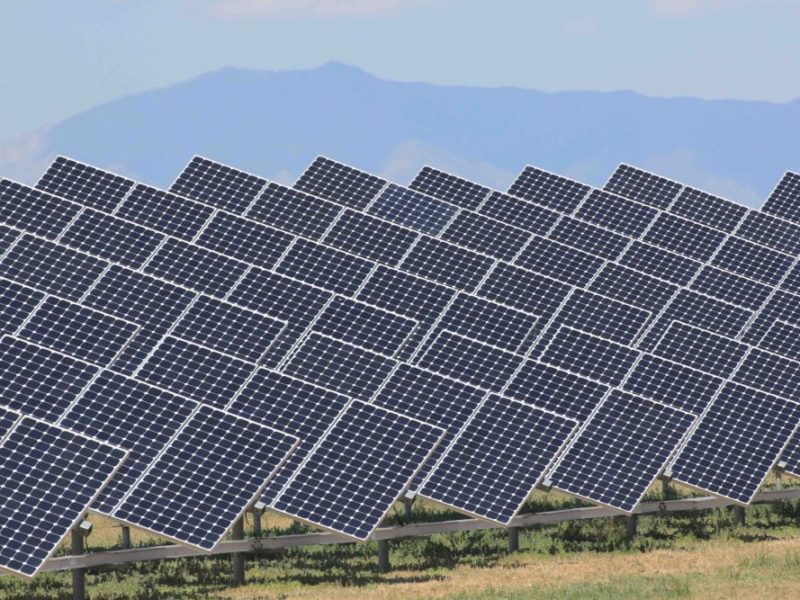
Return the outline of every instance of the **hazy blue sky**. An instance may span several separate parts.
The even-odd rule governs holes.
[[[305,68],[333,60],[351,63],[385,78],[493,86],[510,85],[547,90],[633,90],[650,95],[785,101],[800,96],[800,37],[797,33],[798,0],[665,0],[563,1],[495,0],[60,0],[0,0],[0,139],[44,125],[118,96],[169,84],[225,65],[269,69]]]

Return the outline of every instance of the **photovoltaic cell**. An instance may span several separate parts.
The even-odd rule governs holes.
[[[785,471],[796,476],[800,471],[800,441],[796,433],[790,440],[780,459],[779,465],[782,466]]]
[[[66,245],[86,252],[136,269],[142,266],[164,239],[163,235],[143,227],[91,209],[85,209],[66,230],[59,241]]]
[[[348,295],[352,295],[364,281],[374,266],[372,262],[321,245],[307,240],[298,239],[292,246],[274,270],[279,273],[291,276],[334,292]]]
[[[800,327],[794,326],[780,321],[776,321],[759,343],[760,347],[794,360],[800,360]]]
[[[795,223],[800,223],[800,175],[791,172],[787,172],[762,207],[763,212],[777,216],[791,221]]]
[[[706,265],[691,284],[691,288],[697,291],[752,310],[757,310],[767,299],[772,291],[771,287],[753,280]]]
[[[495,191],[490,194],[481,206],[477,209],[479,213],[536,234],[542,235],[549,231],[559,218],[559,213],[543,206]]]
[[[605,185],[604,190],[624,197],[633,199],[648,205],[662,209],[667,207],[682,189],[681,185],[667,179],[628,165],[621,164],[616,170]]]
[[[663,212],[657,218],[654,223],[644,236],[643,240],[660,247],[697,260],[708,261],[723,242],[726,235],[721,232]]]
[[[764,481],[800,422],[800,406],[796,403],[729,382],[702,418],[671,466],[671,474],[674,479],[700,489],[744,503],[749,503]]]
[[[651,207],[628,200],[600,190],[593,190],[576,211],[576,216],[592,223],[606,227],[621,234],[637,237],[641,235],[647,227],[656,217],[659,212]]]
[[[400,226],[351,210],[347,209],[332,227],[325,236],[323,242],[345,251],[385,264],[397,265],[417,239],[418,234]]]
[[[675,321],[665,332],[653,351],[653,354],[696,369],[722,377],[729,377],[734,371],[739,363],[748,351],[748,345]]]
[[[548,237],[573,247],[606,259],[616,259],[624,252],[631,241],[628,237],[607,229],[570,217],[564,217],[554,226]]]
[[[0,404],[28,415],[54,422],[63,414],[73,400],[77,397],[98,371],[97,367],[9,336],[4,336],[0,341]]]
[[[307,381],[352,397],[370,399],[395,366],[395,361],[389,358],[317,333],[312,333],[303,342],[291,357],[282,372],[298,377]]]
[[[701,269],[702,263],[648,244],[635,241],[620,259],[620,264],[679,285],[685,285],[689,283],[694,275]]]
[[[513,196],[517,196],[565,213],[572,213],[591,189],[590,187],[563,177],[546,172],[528,165],[517,178],[507,192]]]
[[[458,207],[410,189],[401,187],[390,183],[386,188],[370,205],[368,209],[369,213],[428,234],[435,235],[442,231],[458,210]]]
[[[409,187],[414,190],[445,200],[462,208],[473,210],[479,207],[484,199],[490,194],[491,189],[428,166],[424,166],[416,176]]]
[[[440,236],[442,239],[497,258],[507,260],[512,260],[525,244],[530,237],[529,232],[486,217],[477,213],[465,211],[458,215]]]
[[[492,259],[461,248],[440,240],[423,236],[403,261],[400,268],[407,271],[462,290],[469,291],[473,290],[493,265]]]
[[[59,155],[54,161],[36,185],[38,189],[48,192],[57,196],[74,200],[86,206],[105,211],[112,211],[134,186],[134,181],[75,161]]]
[[[549,484],[558,489],[630,513],[663,469],[666,462],[696,419],[691,414],[614,389],[578,434],[573,445],[569,447],[549,476]]]
[[[30,288],[4,279],[0,279],[0,333],[14,333],[32,312],[43,298],[44,294]]]
[[[754,348],[742,362],[734,377],[734,381],[795,401],[800,401],[800,362]]]
[[[292,235],[252,221],[223,212],[219,212],[212,219],[205,228],[197,240],[197,244],[230,257],[267,268],[273,267],[294,239]]]
[[[778,289],[763,307],[742,337],[745,342],[757,345],[762,338],[777,319],[793,324],[800,324],[800,297]]]
[[[726,242],[714,258],[711,264],[736,273],[772,285],[778,284],[783,276],[789,271],[793,263],[792,257],[760,246],[739,238],[731,237]]]
[[[239,214],[243,213],[268,182],[264,179],[198,156],[194,156],[169,189],[172,193],[199,200],[207,204]]]
[[[354,168],[323,157],[317,157],[301,176],[294,185],[295,189],[346,205],[362,211],[386,184],[386,180]]]
[[[608,297],[649,311],[655,314],[667,305],[677,291],[677,287],[670,283],[615,263],[608,263],[599,273],[591,283],[588,289]]]
[[[738,236],[779,251],[795,256],[800,255],[800,226],[780,219],[763,212],[750,211],[736,232]]]
[[[427,478],[420,491],[422,496],[480,517],[504,524],[511,520],[543,477],[546,470],[567,441],[578,424],[574,421],[542,410],[527,404],[492,395],[482,404]]]
[[[5,223],[35,234],[54,240],[74,218],[80,210],[80,206],[49,194],[2,178],[0,182],[0,220]]]
[[[213,212],[212,208],[194,201],[160,190],[139,183],[132,191],[116,211],[115,215],[183,239],[192,240]]]
[[[272,508],[290,516],[362,540],[367,539],[411,482],[415,474],[434,450],[444,434],[441,429],[370,404],[353,401],[328,431],[272,504]]]
[[[320,238],[343,209],[340,205],[328,201],[275,183],[270,183],[248,211],[247,217],[284,230],[316,240]]]
[[[113,512],[111,517],[205,550],[211,550],[221,541],[230,527],[260,495],[261,491],[297,445],[298,438],[206,406],[201,406]],[[192,507],[192,518],[186,519],[187,507]]]
[[[797,263],[790,271],[780,285],[781,288],[795,293],[800,293],[800,263]]]
[[[605,262],[603,259],[541,237],[533,237],[515,262],[519,266],[573,285],[586,285]]]
[[[686,186],[672,205],[669,211],[698,223],[729,233],[733,232],[748,211],[746,207],[727,200]]]
[[[549,316],[553,314],[569,292],[570,286],[510,265],[500,263],[490,274],[477,292],[481,296],[525,311],[537,315]]]
[[[18,238],[21,234],[17,231],[10,228],[4,225],[0,224],[0,255],[3,255]]]

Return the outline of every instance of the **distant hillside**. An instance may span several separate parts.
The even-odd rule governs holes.
[[[783,104],[756,102],[649,98],[629,92],[604,93],[586,92],[545,93],[515,88],[479,88],[385,81],[350,66],[330,63],[315,69],[283,72],[222,69],[172,86],[115,100],[28,135],[6,141],[0,151],[0,174],[32,182],[52,156],[60,152],[159,185],[167,185],[193,154],[199,153],[281,181],[291,181],[318,154],[325,154],[405,183],[426,162],[497,187],[506,187],[525,164],[532,164],[601,185],[619,162],[629,162],[757,206],[786,169],[800,170],[800,101]]]

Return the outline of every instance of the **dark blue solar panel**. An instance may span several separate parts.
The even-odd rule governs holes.
[[[761,340],[759,346],[765,349],[776,353],[791,359],[800,361],[800,327],[777,321],[773,325]]]
[[[670,208],[670,212],[682,216],[695,222],[727,232],[732,232],[748,211],[746,207],[695,189],[687,187],[682,192]]]
[[[541,237],[534,237],[519,256],[515,262],[519,266],[573,285],[586,285],[605,262],[603,259]]]
[[[371,216],[348,209],[342,215],[324,237],[323,242],[351,253],[385,264],[396,265],[403,257],[417,238],[418,234],[405,228]]]
[[[494,263],[492,259],[458,247],[443,241],[425,236],[419,241],[401,264],[401,268],[411,273],[416,274],[459,289],[470,291],[475,288]]]
[[[504,260],[512,260],[525,244],[531,235],[526,231],[501,222],[490,219],[478,213],[464,211],[458,215],[439,237],[443,239],[476,251]]]
[[[85,209],[83,213],[67,228],[60,240],[61,243],[106,259],[134,268],[140,268],[164,239],[163,235],[143,227],[91,209]]]
[[[138,183],[114,214],[118,216],[152,228],[162,232],[188,240],[192,240],[213,212],[213,208],[179,196]]]
[[[113,509],[195,409],[196,403],[121,375],[106,371],[99,376],[63,418],[61,425],[71,429],[130,450],[132,454],[112,481],[103,491],[93,506],[93,510],[108,514]]]
[[[517,178],[507,192],[513,196],[517,196],[565,213],[571,213],[591,190],[589,186],[560,176],[549,173],[528,165]]]
[[[742,362],[734,377],[734,381],[774,394],[796,401],[800,402],[800,362],[754,348]]]
[[[795,293],[800,293],[800,263],[797,263],[790,271],[780,285],[781,288]]]
[[[80,299],[90,286],[102,273],[107,265],[106,261],[25,234],[0,262],[0,275],[35,288],[74,300]]]
[[[608,228],[622,234],[637,237],[641,235],[647,227],[656,217],[658,211],[649,206],[628,200],[600,190],[593,190],[580,206],[575,214],[579,218]]]
[[[416,321],[355,300],[339,297],[335,297],[313,323],[313,331],[387,355],[392,355],[397,352],[416,327]]]
[[[156,349],[136,374],[136,377],[163,388],[221,408],[227,404],[254,370],[253,366],[238,359],[168,336]]]
[[[800,175],[791,172],[787,172],[777,186],[765,203],[762,209],[765,213],[771,214],[800,224]]]
[[[648,329],[641,341],[640,346],[645,349],[650,349],[655,345],[664,331],[676,320],[705,329],[709,331],[730,337],[734,337],[742,331],[752,316],[751,311],[724,302],[683,288],[675,297]]]
[[[410,483],[428,456],[432,453],[444,434],[441,429],[386,410],[378,406],[356,401],[351,404],[334,424],[271,506],[275,509],[298,519],[363,540],[368,538]]]
[[[22,324],[28,315],[32,313],[44,296],[43,293],[10,281],[0,279],[0,333],[14,333]]]
[[[762,212],[750,211],[736,232],[738,236],[782,252],[796,256],[800,253],[800,226],[771,216]]]
[[[675,322],[666,331],[652,353],[656,355],[705,372],[723,377],[731,376],[739,363],[748,351],[747,345],[722,336],[713,334],[701,329]]]
[[[445,200],[460,207],[473,210],[480,206],[483,201],[492,191],[488,188],[445,172],[425,166],[416,176],[409,187],[414,190]]]
[[[525,311],[537,315],[551,316],[568,294],[570,286],[510,265],[500,263],[492,272],[477,292],[481,296]]]
[[[545,234],[555,224],[559,217],[559,213],[539,205],[499,192],[492,192],[482,205],[477,209],[479,213],[536,234]]]
[[[615,171],[604,187],[604,190],[632,199],[657,208],[667,208],[682,188],[681,184],[628,165],[621,164]]]
[[[511,397],[555,412],[582,421],[586,419],[605,396],[609,388],[602,384],[536,361],[527,360],[503,393]]]
[[[699,415],[712,400],[723,381],[722,379],[652,355],[644,355],[631,372],[624,384],[624,389],[641,397],[650,398],[680,409]]]
[[[777,319],[794,324],[800,324],[800,297],[790,293],[778,290],[773,295],[767,302],[744,334],[742,339],[748,343],[757,344]]]
[[[639,351],[563,326],[553,337],[548,346],[541,356],[541,361],[580,375],[611,385],[618,385],[639,356]]]
[[[127,375],[133,374],[139,366],[150,354],[160,342],[166,332],[163,328],[157,326],[145,325],[140,330],[131,340],[111,365],[114,370]]]
[[[0,255],[3,255],[19,237],[21,233],[6,226],[0,224]]]
[[[677,291],[677,287],[672,284],[637,271],[614,263],[608,263],[592,282],[588,289],[603,295],[649,311],[654,314],[661,310],[667,304]]]
[[[79,205],[17,183],[3,179],[0,182],[0,221],[26,231],[54,240],[74,218],[80,210]]]
[[[371,398],[396,364],[394,360],[358,347],[313,332],[304,340],[283,369],[285,373],[342,393],[353,397],[367,399]]]
[[[782,451],[800,422],[800,405],[739,385],[728,383],[702,418],[671,466],[671,475],[676,480],[707,491],[748,504],[777,462]]]
[[[285,326],[283,322],[258,314],[246,309],[207,297],[200,297],[189,309],[176,325],[171,334],[189,341],[256,363],[277,339]]]
[[[772,291],[772,288],[764,284],[706,265],[691,284],[691,288],[697,291],[752,310],[757,310],[767,299]]]
[[[264,179],[195,155],[170,188],[170,192],[199,200],[207,204],[239,214],[243,213],[267,183]]]
[[[0,341],[0,401],[3,405],[32,416],[54,422],[64,413],[72,401],[77,397],[98,371],[97,367],[5,335]]]
[[[366,278],[374,266],[370,261],[350,255],[338,250],[332,249],[310,241],[298,239],[277,266],[275,271],[324,288],[334,292],[350,295],[356,291]]]
[[[510,377],[523,361],[523,357],[463,337],[447,331],[441,331],[428,347],[418,361],[419,366],[452,378],[494,391],[500,391]]]
[[[663,212],[644,236],[643,240],[660,247],[694,259],[705,261],[710,259],[725,240],[725,234],[721,232]]]
[[[317,157],[295,183],[294,188],[319,197],[335,201],[358,210],[363,210],[386,184],[386,180],[368,173],[323,157]]]
[[[480,407],[464,429],[453,442],[419,491],[422,496],[483,518],[506,524],[511,520],[543,477],[545,472],[577,426],[575,421],[543,411],[530,405],[491,394]]]
[[[230,291],[247,269],[246,264],[188,243],[174,239],[168,239],[165,243],[144,267],[145,272],[204,293],[222,297]]]
[[[620,264],[643,272],[679,285],[685,285],[689,283],[694,275],[700,270],[702,263],[671,252],[666,251],[656,247],[635,241],[620,259]]]
[[[368,212],[396,223],[401,224],[428,234],[435,235],[442,231],[458,210],[458,207],[440,200],[410,189],[400,187],[394,184],[389,184],[383,192],[369,205]]]
[[[570,217],[563,217],[555,226],[548,237],[589,253],[608,259],[617,259],[627,247],[630,242],[630,238],[610,230]]]
[[[201,406],[151,466],[145,475],[111,514],[114,518],[205,550],[213,549],[224,537],[228,530],[260,495],[261,491],[296,446],[298,438],[206,406]],[[193,507],[192,518],[186,519],[187,506]]]
[[[589,420],[572,445],[563,456],[550,476],[550,484],[559,489],[628,512],[632,511],[663,469],[666,462],[694,421],[694,417],[689,414],[615,389]]]
[[[137,325],[104,314],[71,302],[49,296],[33,314],[19,333],[19,336],[35,343],[102,366],[109,365],[138,329]]]
[[[777,252],[738,238],[730,237],[714,258],[712,264],[747,277],[772,285],[778,284],[785,274],[789,271],[793,264],[792,257]]]
[[[249,263],[269,268],[275,264],[294,239],[292,235],[248,220],[228,213],[221,212],[216,214],[203,231],[198,239],[197,244],[226,255]]]
[[[36,185],[37,188],[64,198],[72,199],[84,205],[111,212],[134,186],[134,181],[87,165],[82,164],[59,155],[54,161]]]
[[[247,213],[248,217],[287,231],[313,239],[319,239],[343,209],[340,205],[313,196],[275,183],[270,183]]]

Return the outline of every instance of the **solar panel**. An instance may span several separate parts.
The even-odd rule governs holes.
[[[271,505],[273,509],[297,519],[362,540],[368,539],[395,502],[408,487],[417,472],[442,439],[445,431],[426,423],[359,401],[353,401],[340,415]]]
[[[126,451],[30,417],[21,417],[12,428],[13,414],[1,408],[4,435],[0,448],[0,535],[3,542],[0,551],[0,569],[27,577],[33,577],[57,548],[65,536],[83,517],[90,504],[122,464],[127,455]]]
[[[76,216],[80,210],[80,206],[51,195],[5,179],[0,179],[0,219],[5,223],[52,240],[57,238]]]
[[[780,321],[776,321],[761,340],[759,344],[760,347],[776,353],[793,360],[800,360],[800,327],[795,326]]]
[[[461,211],[440,235],[441,239],[454,243],[469,249],[501,259],[509,261],[513,259],[531,237],[530,233],[522,229],[486,217],[478,213]]]
[[[695,420],[695,416],[677,409],[641,398],[615,389],[589,419],[550,473],[545,484],[574,495],[627,512],[631,512],[664,468],[667,461]]]
[[[750,211],[737,229],[736,235],[781,252],[795,256],[800,255],[800,225],[785,221],[763,212]]]
[[[191,240],[196,236],[213,212],[213,208],[185,198],[138,183],[114,213],[117,216],[171,235],[187,240]]]
[[[0,333],[14,333],[18,329],[44,298],[44,294],[33,289],[4,279],[0,279]]]
[[[528,165],[509,188],[508,193],[559,211],[568,214],[574,211],[592,189],[588,186]]]
[[[294,185],[295,189],[327,199],[332,200],[362,211],[387,183],[384,179],[323,157],[317,157],[301,176]]]
[[[493,259],[461,248],[435,238],[423,236],[405,258],[399,268],[407,271],[462,290],[473,291],[493,265]]]
[[[295,238],[292,235],[225,212],[218,212],[204,228],[196,243],[201,246],[242,261],[267,268],[274,266]]]
[[[777,285],[788,272],[793,265],[793,258],[785,254],[780,253],[738,238],[730,237],[719,250],[711,262],[714,265],[735,273],[772,285]]]
[[[705,266],[691,283],[691,288],[697,291],[752,310],[758,310],[772,292],[772,288],[765,284],[710,266]]]
[[[686,187],[670,207],[670,212],[701,224],[729,233],[733,232],[748,212],[748,208],[730,201],[690,187]]]
[[[623,265],[679,285],[687,285],[702,266],[700,262],[662,249],[655,246],[634,241],[618,262]]]
[[[605,263],[603,259],[569,247],[559,243],[538,236],[532,238],[516,260],[515,263],[519,266],[573,285],[586,285]]]
[[[379,196],[371,203],[367,209],[369,213],[406,226],[426,234],[435,235],[441,232],[459,210],[456,206],[407,188],[403,188],[395,184],[389,184]]]
[[[98,367],[9,336],[3,336],[0,340],[0,404],[28,415],[53,422],[59,418],[92,380],[98,372]]]
[[[84,209],[74,222],[65,230],[59,240],[63,244],[120,264],[136,269],[142,266],[164,240],[165,236],[141,226],[138,226],[106,214],[90,209]]]
[[[796,401],[800,401],[800,389],[798,385],[800,381],[800,362],[754,348],[753,348],[742,362],[733,379],[738,382],[758,389],[773,394]]]
[[[565,299],[570,290],[570,286],[510,265],[500,263],[492,271],[477,291],[477,295],[517,308],[535,315],[552,315]]]
[[[656,313],[663,309],[677,292],[677,287],[673,284],[618,264],[608,262],[592,281],[588,289],[621,302]]]
[[[264,487],[288,458],[299,441],[296,437],[210,407],[201,405],[111,513],[113,518],[204,550],[211,550],[222,540],[228,530],[260,495]],[[185,456],[192,456],[192,461],[186,461]]]
[[[724,233],[667,213],[661,213],[643,237],[644,241],[662,248],[697,260],[706,261],[712,257],[725,240]]]
[[[626,236],[593,224],[570,217],[563,217],[555,225],[548,235],[552,240],[559,241],[572,247],[609,260],[616,259],[626,250],[630,243],[630,239]]]
[[[271,182],[256,200],[247,213],[249,218],[316,240],[322,237],[332,223],[343,210],[343,207],[332,202]]]
[[[670,467],[670,474],[677,481],[744,503],[750,503],[800,423],[800,405],[738,384],[728,382],[703,416]]]
[[[763,212],[777,216],[786,219],[795,223],[800,223],[800,210],[798,202],[800,198],[800,175],[791,172],[787,172],[762,207]]]
[[[483,186],[425,165],[409,186],[412,189],[434,197],[443,199],[462,208],[473,210],[478,208],[491,192],[489,188]]]
[[[531,233],[543,235],[549,231],[559,218],[559,212],[544,207],[494,190],[477,210],[479,213],[506,223],[512,224]]]
[[[106,211],[112,211],[130,191],[136,183],[129,179],[78,162],[59,155],[54,161],[36,185],[37,188],[61,197],[75,200],[86,206]]]
[[[468,513],[506,525],[519,510],[577,426],[576,421],[545,411],[527,404],[491,394],[479,407],[428,476],[419,492],[421,496]]]
[[[707,331],[678,322],[673,322],[667,329],[653,350],[653,354],[696,369],[715,375],[726,378],[733,374],[737,367],[748,351],[747,345]]]
[[[397,265],[405,255],[418,238],[418,234],[395,224],[351,210],[347,208],[331,227],[323,239],[324,243],[368,259],[391,265]]]
[[[356,292],[373,268],[374,263],[310,241],[298,239],[285,255],[275,269],[279,273],[290,276],[337,293],[351,295]]]
[[[637,203],[609,193],[594,189],[583,202],[575,213],[577,217],[595,224],[603,226],[619,233],[633,237],[639,237],[648,227],[658,214],[657,210],[643,204]]]
[[[30,317],[18,333],[19,337],[43,346],[101,366],[108,366],[130,340],[138,329],[137,325],[58,298],[47,297]]]
[[[663,209],[667,207],[683,188],[681,184],[625,164],[620,164],[605,185],[603,189],[618,195],[635,200],[654,207]]]
[[[781,290],[777,290],[764,305],[758,314],[742,337],[743,341],[753,344],[757,344],[777,319],[793,324],[800,324],[800,296]]]
[[[780,288],[796,293],[800,292],[800,263],[796,263],[781,283]]]
[[[260,177],[242,172],[199,156],[194,156],[169,189],[172,193],[200,200],[205,203],[239,214],[243,214],[250,204],[267,184],[266,180]]]

